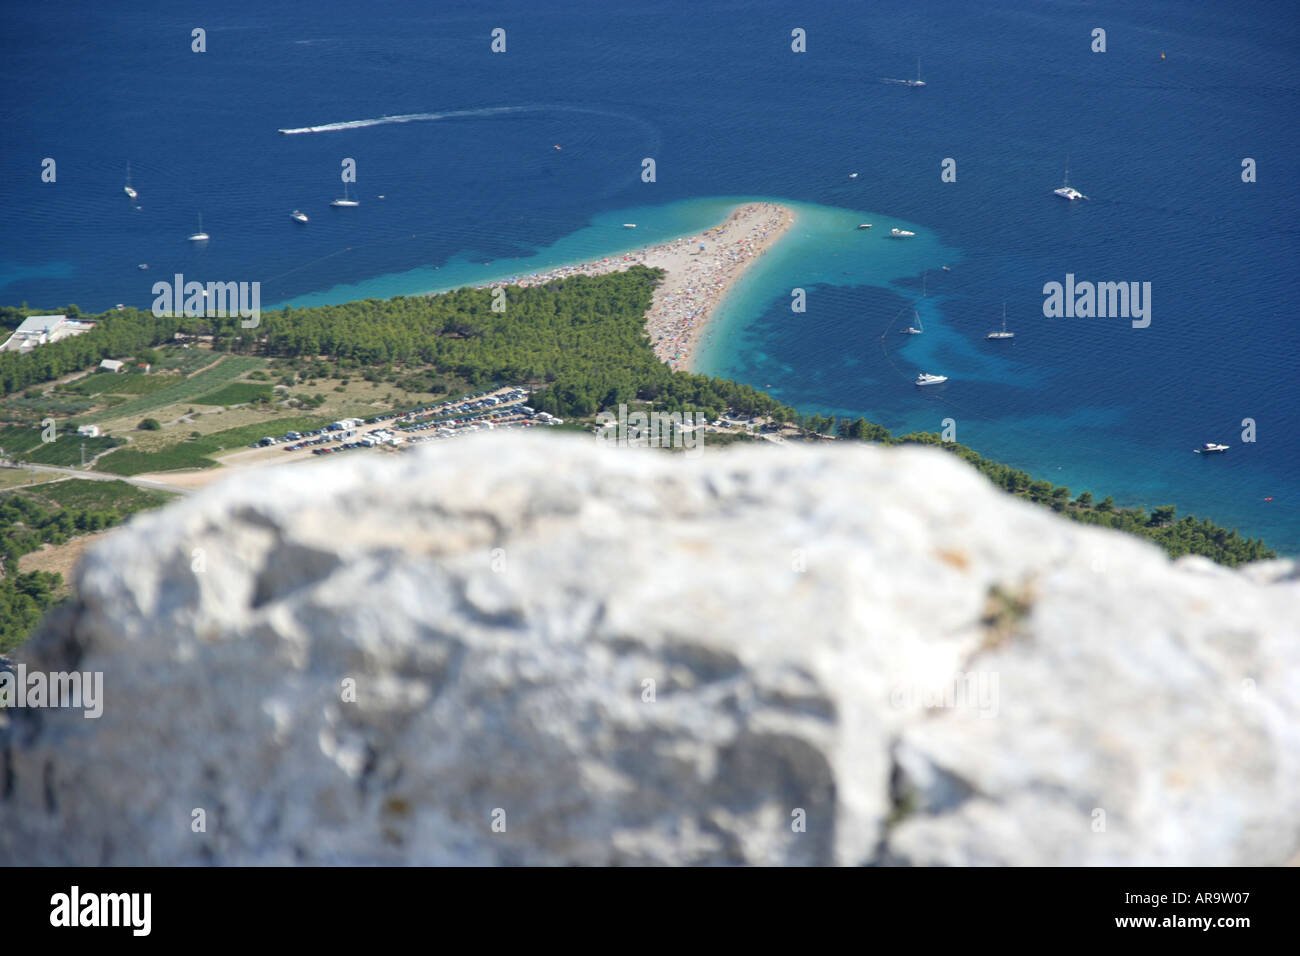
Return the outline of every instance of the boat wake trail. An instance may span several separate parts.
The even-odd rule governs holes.
[[[286,135],[296,135],[365,128],[384,125],[438,120],[452,118],[495,115],[537,109],[528,107],[495,107],[488,108],[430,113],[400,114],[369,119],[339,122],[299,128],[282,128],[277,131]]]
[[[531,106],[507,106],[436,112],[391,115],[374,118],[331,123],[313,126],[294,128],[281,128],[277,132],[287,135],[333,132],[386,125],[436,121],[448,119],[495,116],[522,113],[557,112],[583,113],[617,118],[648,126],[644,121],[630,115],[597,109],[559,105],[535,105]]]

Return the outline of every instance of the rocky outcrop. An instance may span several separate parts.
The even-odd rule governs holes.
[[[7,710],[0,722],[0,860],[13,863],[122,864],[418,863],[423,864],[1265,864],[1285,861],[1300,846],[1300,575],[1288,561],[1229,571],[1199,559],[1171,563],[1144,541],[1072,524],[1001,494],[951,456],[926,448],[750,449],[685,457],[552,436],[498,435],[446,443],[401,456],[351,455],[342,460],[247,472],[131,524],[90,549],[77,575],[78,604],[58,613],[16,658],[33,670],[103,672],[104,706],[98,720],[69,709]]]

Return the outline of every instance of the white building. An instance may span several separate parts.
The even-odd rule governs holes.
[[[94,328],[93,322],[70,319],[65,315],[54,315],[50,316],[31,316],[24,320],[13,333],[0,346],[0,351],[5,351],[25,353],[38,346],[88,331]]]
[[[98,425],[82,425],[77,428],[77,434],[86,437],[99,437],[100,431]]]
[[[120,360],[104,359],[99,363],[99,367],[115,373],[121,372],[124,363]]]

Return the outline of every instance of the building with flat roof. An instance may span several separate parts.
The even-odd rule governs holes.
[[[91,330],[96,325],[92,322],[71,319],[64,315],[52,315],[50,316],[31,316],[24,320],[18,327],[0,346],[0,351],[27,352],[36,347]]]

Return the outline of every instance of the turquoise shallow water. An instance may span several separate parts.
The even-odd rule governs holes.
[[[719,197],[679,201],[658,206],[640,206],[593,215],[586,226],[559,238],[555,243],[518,257],[481,259],[471,250],[453,257],[439,266],[420,267],[400,273],[382,275],[351,284],[342,284],[268,306],[277,309],[287,304],[300,307],[375,298],[432,293],[531,273],[633,251],[697,232],[721,223],[735,206],[750,199]],[[624,228],[624,223],[636,223],[636,229]]]

